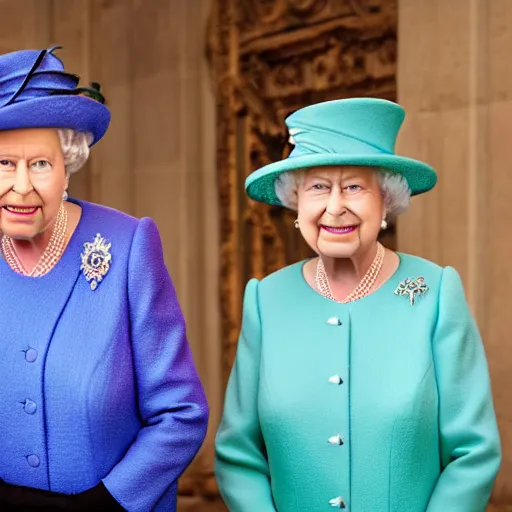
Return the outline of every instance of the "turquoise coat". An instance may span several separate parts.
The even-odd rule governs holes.
[[[231,512],[322,512],[338,508],[355,512],[484,512],[502,457],[483,345],[465,299],[460,277],[452,267],[443,268],[420,258],[401,254],[397,272],[373,294],[350,304],[335,303],[314,292],[302,277],[302,262],[276,272],[259,282],[253,278],[247,285],[244,301],[243,323],[235,363],[229,380],[222,421],[216,437],[216,473],[221,494]],[[393,294],[401,280],[423,276],[429,289],[411,305],[407,296]]]

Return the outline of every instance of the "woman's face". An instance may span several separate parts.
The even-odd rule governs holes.
[[[307,170],[298,191],[298,217],[300,230],[304,238],[314,251],[323,256],[335,258],[349,258],[359,252],[370,249],[377,239],[382,221],[385,215],[385,208],[375,169],[365,167],[343,166],[341,167],[318,167]]]
[[[0,232],[12,238],[29,240],[44,232],[54,221],[62,202],[62,197],[67,185],[63,154],[57,130],[45,128],[27,129],[0,131]]]

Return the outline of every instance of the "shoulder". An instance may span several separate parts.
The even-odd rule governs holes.
[[[461,283],[461,279],[459,274],[456,269],[450,266],[443,267],[429,260],[420,257],[402,253],[398,253],[400,258],[401,264],[400,266],[402,270],[410,274],[415,273],[417,274],[422,273],[426,279],[426,277],[437,280],[454,284]]]
[[[443,267],[429,260],[416,256],[408,254],[402,253],[398,253],[400,260],[400,267],[409,272],[417,272],[415,273],[422,272],[433,277],[435,276],[440,278],[443,271]]]
[[[287,288],[298,283],[302,277],[302,267],[306,260],[303,260],[285,267],[270,274],[261,280],[260,285],[260,290],[263,292],[273,291],[277,289]]]
[[[307,292],[308,285],[302,276],[302,267],[305,261],[300,262],[290,265],[272,273],[260,280],[254,278],[250,280],[246,288],[246,295],[248,291],[257,299],[261,313],[269,308],[278,307],[282,306],[284,303],[291,304],[298,300],[301,300]]]
[[[409,278],[423,277],[428,286],[434,293],[437,298],[437,302],[446,304],[450,302],[462,304],[466,308],[466,300],[464,288],[462,280],[457,270],[450,266],[444,267],[425,259],[415,256],[399,253],[401,261],[400,270],[400,279]]]
[[[91,225],[96,225],[103,226],[103,228],[114,228],[115,231],[124,230],[133,231],[136,229],[139,219],[115,209],[105,206],[84,201],[72,200],[82,208],[82,214],[85,222]]]
[[[413,281],[418,278],[422,278],[431,291],[428,295],[437,295],[442,278],[443,272],[443,267],[429,260],[413,255],[401,253],[397,253],[400,259],[400,264],[396,274],[396,280],[402,282],[407,279]]]
[[[84,201],[75,201],[82,209],[84,217],[84,222],[88,225],[89,229],[94,229],[102,231],[109,230],[110,238],[123,239],[129,241],[133,240],[138,235],[160,238],[157,226],[153,219],[146,217],[140,219],[110,207]]]
[[[299,296],[304,292],[304,282],[301,286],[302,266],[305,261],[302,261],[283,268],[267,276],[260,280],[253,278],[249,280],[245,288],[243,303],[243,329],[259,329],[261,318],[270,312],[275,312],[277,308],[281,308],[285,304],[289,306],[295,300],[299,300]]]

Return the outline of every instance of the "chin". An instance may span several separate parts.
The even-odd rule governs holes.
[[[317,247],[317,251],[321,256],[331,258],[349,258],[353,257],[356,252],[360,249],[360,245],[358,241],[351,243],[319,243]]]
[[[33,229],[28,230],[26,229],[23,230],[19,229],[8,229],[2,230],[0,227],[1,234],[9,237],[16,240],[31,240],[36,236],[37,232]]]

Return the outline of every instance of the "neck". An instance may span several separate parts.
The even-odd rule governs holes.
[[[360,250],[350,258],[334,258],[321,256],[324,264],[325,271],[331,291],[336,298],[342,298],[346,297],[359,285],[374,261],[377,253],[378,246],[377,241],[365,250]]]
[[[53,223],[44,231],[31,239],[13,239],[13,244],[18,258],[24,269],[29,272],[36,266],[48,245],[55,226],[55,222],[51,222]]]
[[[355,281],[359,282],[364,276],[375,259],[377,252],[378,245],[376,241],[375,243],[365,250],[362,249],[358,251],[350,258],[335,258],[322,256],[322,260],[324,264],[325,270],[330,282],[336,283],[337,282],[341,284],[348,281]]]

